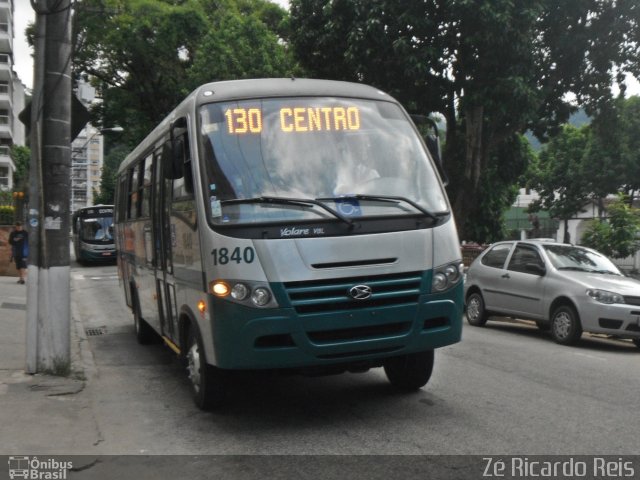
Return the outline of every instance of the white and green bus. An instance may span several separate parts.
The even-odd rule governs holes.
[[[114,262],[116,258],[114,234],[114,205],[96,205],[77,209],[72,216],[72,239],[76,261],[81,264],[108,262]]]
[[[261,79],[218,82],[201,86],[191,94],[121,163],[116,196],[116,238],[119,269],[127,304],[132,310],[138,340],[143,343],[158,335],[185,361],[196,404],[203,409],[217,405],[223,397],[231,370],[273,369],[315,374],[361,371],[383,366],[390,383],[402,390],[415,390],[427,384],[433,368],[434,349],[460,341],[463,306],[462,263],[456,227],[440,176],[437,149],[429,149],[410,117],[396,100],[378,89],[359,84],[312,79]]]

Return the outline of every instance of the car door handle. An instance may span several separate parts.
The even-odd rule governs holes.
[[[509,273],[506,273],[501,276],[503,278],[510,278],[510,277]]]

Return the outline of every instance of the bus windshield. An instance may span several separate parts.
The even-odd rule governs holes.
[[[85,242],[90,243],[113,243],[113,216],[106,217],[87,217],[79,218],[80,225],[79,230],[80,239]]]
[[[443,214],[448,210],[445,194],[433,166],[414,128],[400,107],[390,102],[331,97],[301,97],[260,99],[208,104],[200,108],[201,145],[206,179],[208,215],[213,224],[269,222],[328,219],[339,220],[370,217]]]

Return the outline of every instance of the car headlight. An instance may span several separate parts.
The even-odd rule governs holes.
[[[588,289],[586,293],[590,297],[599,302],[605,304],[624,304],[625,302],[624,298],[622,295],[612,292],[604,290],[596,289]]]
[[[442,266],[434,270],[434,275],[432,281],[432,292],[442,292],[455,286],[463,278],[464,265],[458,261],[453,263]]]

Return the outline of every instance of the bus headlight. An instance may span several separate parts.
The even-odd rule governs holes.
[[[249,295],[249,288],[245,284],[241,283],[237,283],[232,287],[231,292],[231,297],[239,301],[245,300]]]
[[[251,301],[257,306],[261,307],[266,305],[270,302],[271,298],[271,294],[270,294],[269,290],[263,287],[259,287],[254,289],[251,296]]]
[[[250,307],[273,308],[278,307],[278,303],[268,285],[264,282],[239,281],[237,280],[220,279],[210,282],[209,289],[212,294],[220,298]]]
[[[432,291],[438,293],[449,289],[456,285],[462,279],[464,266],[461,262],[457,261],[437,268],[434,271],[432,282]]]

